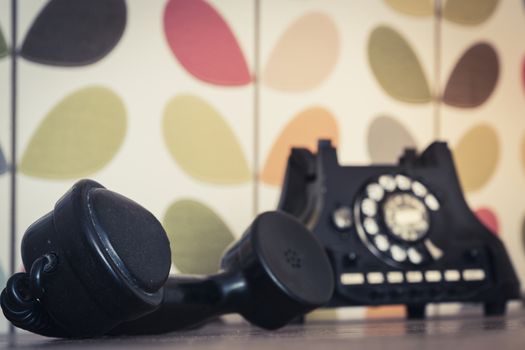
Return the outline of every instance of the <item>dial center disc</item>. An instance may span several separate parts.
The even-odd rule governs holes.
[[[417,241],[427,234],[429,227],[429,218],[425,204],[417,197],[409,193],[393,193],[384,201],[383,208],[384,220],[387,227],[392,234],[402,240],[409,242]]]

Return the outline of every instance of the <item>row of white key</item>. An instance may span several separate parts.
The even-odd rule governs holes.
[[[462,279],[467,282],[480,281],[484,280],[486,277],[485,271],[481,269],[474,269],[456,270],[452,269],[443,271],[436,270],[420,271],[409,271],[405,273],[398,271],[391,271],[386,273],[378,272],[370,272],[365,274],[361,273],[343,273],[340,277],[341,283],[345,285],[361,285],[365,283],[365,279],[370,284],[382,284],[386,282],[394,284],[397,283],[402,283],[406,280],[409,283],[420,283],[424,281],[434,283],[443,281],[450,282],[456,282]]]

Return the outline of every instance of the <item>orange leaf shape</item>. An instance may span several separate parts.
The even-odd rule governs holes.
[[[339,134],[337,122],[334,116],[327,110],[321,107],[311,107],[301,112],[286,126],[277,140],[274,144],[268,156],[260,177],[261,181],[267,184],[278,186],[282,184],[283,179],[288,157],[292,147],[302,147],[307,148],[313,151],[317,150],[317,143],[318,139],[331,139],[333,144],[337,146],[339,139]]]

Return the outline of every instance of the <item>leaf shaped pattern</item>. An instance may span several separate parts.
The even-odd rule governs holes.
[[[416,142],[410,132],[403,125],[393,118],[382,116],[373,120],[369,127],[367,139],[369,157],[373,163],[386,163],[388,164],[395,163],[402,154],[403,150],[408,147],[416,147]]]
[[[525,58],[524,56],[522,63],[522,83],[524,91],[525,91]]]
[[[373,319],[396,318],[403,318],[406,314],[406,310],[404,305],[388,305],[390,306],[371,307],[367,307],[366,312],[366,318]]]
[[[368,46],[368,54],[370,65],[376,79],[384,90],[392,97],[401,101],[412,103],[428,103],[431,99],[430,90],[419,60],[410,46],[401,35],[391,28],[385,26],[381,26],[374,29],[369,39]]]
[[[493,209],[486,207],[477,208],[474,212],[476,216],[490,231],[496,235],[499,235],[499,222],[498,218]]]
[[[210,274],[218,271],[221,257],[225,249],[234,239],[230,230],[217,214],[205,205],[197,201],[189,199],[183,199],[172,204],[168,209],[163,220],[163,225],[168,234],[172,255],[172,261],[181,273],[199,274]]]
[[[465,25],[477,25],[482,23],[488,19],[494,12],[500,0],[447,0],[444,4],[443,13],[443,17],[452,22]]]
[[[8,171],[8,167],[3,151],[1,147],[0,148],[0,175]]]
[[[8,54],[8,47],[5,38],[1,29],[0,27],[0,58],[6,57]]]
[[[164,29],[167,41],[173,53],[184,68],[198,79],[212,84],[228,86],[236,86],[245,85],[251,82],[251,77],[244,56],[234,35],[226,22],[212,6],[203,0],[169,0],[164,13]]]
[[[122,101],[119,96],[109,89],[101,86],[94,86],[81,89],[66,97],[47,114],[33,135],[23,155],[20,165],[21,172],[27,175],[43,178],[56,179],[73,179],[91,174],[103,168],[115,155],[123,142],[126,131],[126,112]]]
[[[433,0],[385,0],[386,3],[394,9],[402,13],[415,16],[431,16],[433,13]]]
[[[523,135],[521,143],[521,160],[524,171],[525,169],[525,135]]]
[[[313,151],[317,151],[317,143],[319,139],[331,139],[333,144],[337,145],[339,141],[339,130],[336,119],[329,111],[322,107],[311,107],[297,114],[288,124],[281,133],[277,140],[274,144],[267,158],[260,176],[261,181],[270,185],[281,186],[284,177],[288,156],[290,155],[291,147],[304,147]]]
[[[522,221],[521,230],[521,234],[522,248],[524,251],[525,253],[525,216],[524,216]]]
[[[479,190],[490,180],[496,169],[499,159],[500,148],[498,138],[494,129],[487,125],[481,124],[473,128],[464,134],[454,149],[454,155],[458,172],[464,191],[469,192]]]
[[[6,275],[1,264],[0,265],[0,287],[1,285],[3,289],[6,284],[7,280],[6,278]]]
[[[305,91],[315,88],[325,80],[333,70],[337,62],[340,50],[340,40],[337,28],[332,19],[323,13],[315,12],[304,15],[293,23],[283,34],[273,49],[263,72],[263,81],[272,88],[285,91]]]
[[[497,54],[493,47],[486,43],[479,43],[474,45],[465,52],[456,65],[451,74],[445,89],[443,100],[446,104],[456,107],[463,108],[473,108],[482,104],[490,97],[494,90],[498,80],[499,74],[499,63]]]
[[[164,138],[169,151],[178,164],[190,175],[202,181],[221,184],[235,184],[251,180],[251,173],[241,147],[235,135],[219,113],[214,108],[198,97],[190,95],[179,95],[169,101],[164,113],[163,126]]]
[[[124,31],[126,24],[127,11],[124,0],[52,0],[47,3],[30,28],[21,48],[21,55],[27,60],[48,65],[61,66],[80,66],[92,64],[107,55],[118,43]]]

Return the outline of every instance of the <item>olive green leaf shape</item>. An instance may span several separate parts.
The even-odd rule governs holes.
[[[454,155],[457,169],[464,191],[469,192],[479,190],[486,185],[496,170],[499,159],[500,147],[496,131],[491,127],[484,124],[476,126],[464,134],[454,149]]]
[[[43,120],[32,137],[23,155],[20,165],[21,172],[27,175],[43,178],[54,179],[71,179],[85,176],[94,173],[102,168],[114,157],[124,140],[126,129],[126,112],[122,101],[119,96],[109,89],[101,86],[85,87],[73,93],[65,98],[54,107]]]
[[[452,22],[465,25],[477,25],[482,23],[488,19],[492,15],[500,0],[447,0],[444,4],[443,13],[443,17]]]
[[[220,261],[222,254],[226,248],[235,238],[227,226],[216,213],[205,205],[197,201],[189,199],[182,199],[174,203],[168,208],[163,220],[163,225],[169,237],[172,256],[172,261],[179,271],[183,273],[198,274],[210,274],[218,271]]]
[[[394,9],[398,11],[409,15],[418,16],[429,16],[433,14],[434,8],[434,0],[385,0],[386,3]]]
[[[391,164],[395,163],[402,154],[403,150],[408,147],[412,148],[416,147],[416,142],[411,134],[404,125],[393,118],[385,116],[381,116],[373,120],[369,127],[367,140],[369,156],[373,163],[386,163]]]
[[[412,103],[425,103],[431,100],[430,89],[418,58],[408,43],[394,29],[384,26],[379,26],[373,30],[368,43],[368,55],[371,68],[376,79],[384,90],[392,97],[401,101]]]
[[[163,123],[163,134],[168,150],[181,168],[194,178],[211,183],[224,184],[235,184],[249,181],[251,177],[248,165],[238,140],[231,129],[219,113],[211,106],[203,100],[193,95],[178,95],[170,100],[165,109]]]
[[[446,0],[442,9],[443,17],[448,20],[455,23],[465,25],[477,25],[482,23],[488,19],[494,12],[500,0]],[[434,0],[385,0],[386,3],[395,10],[408,15],[425,17],[433,15],[434,11]]]
[[[273,48],[262,75],[264,82],[269,86],[275,89],[285,91],[307,91],[319,86],[332,72],[338,59],[340,50],[340,40],[337,28],[333,20],[325,14],[318,12],[314,12],[303,15],[289,26]]]
[[[443,101],[447,104],[455,107],[466,108],[471,108],[479,106],[489,98],[495,89],[499,76],[499,63],[497,54],[494,48],[490,45],[486,43],[477,43],[468,49],[462,56],[453,70],[447,83],[443,97]]]
[[[0,27],[0,58],[6,57],[8,54],[8,49],[6,41],[2,31]]]

